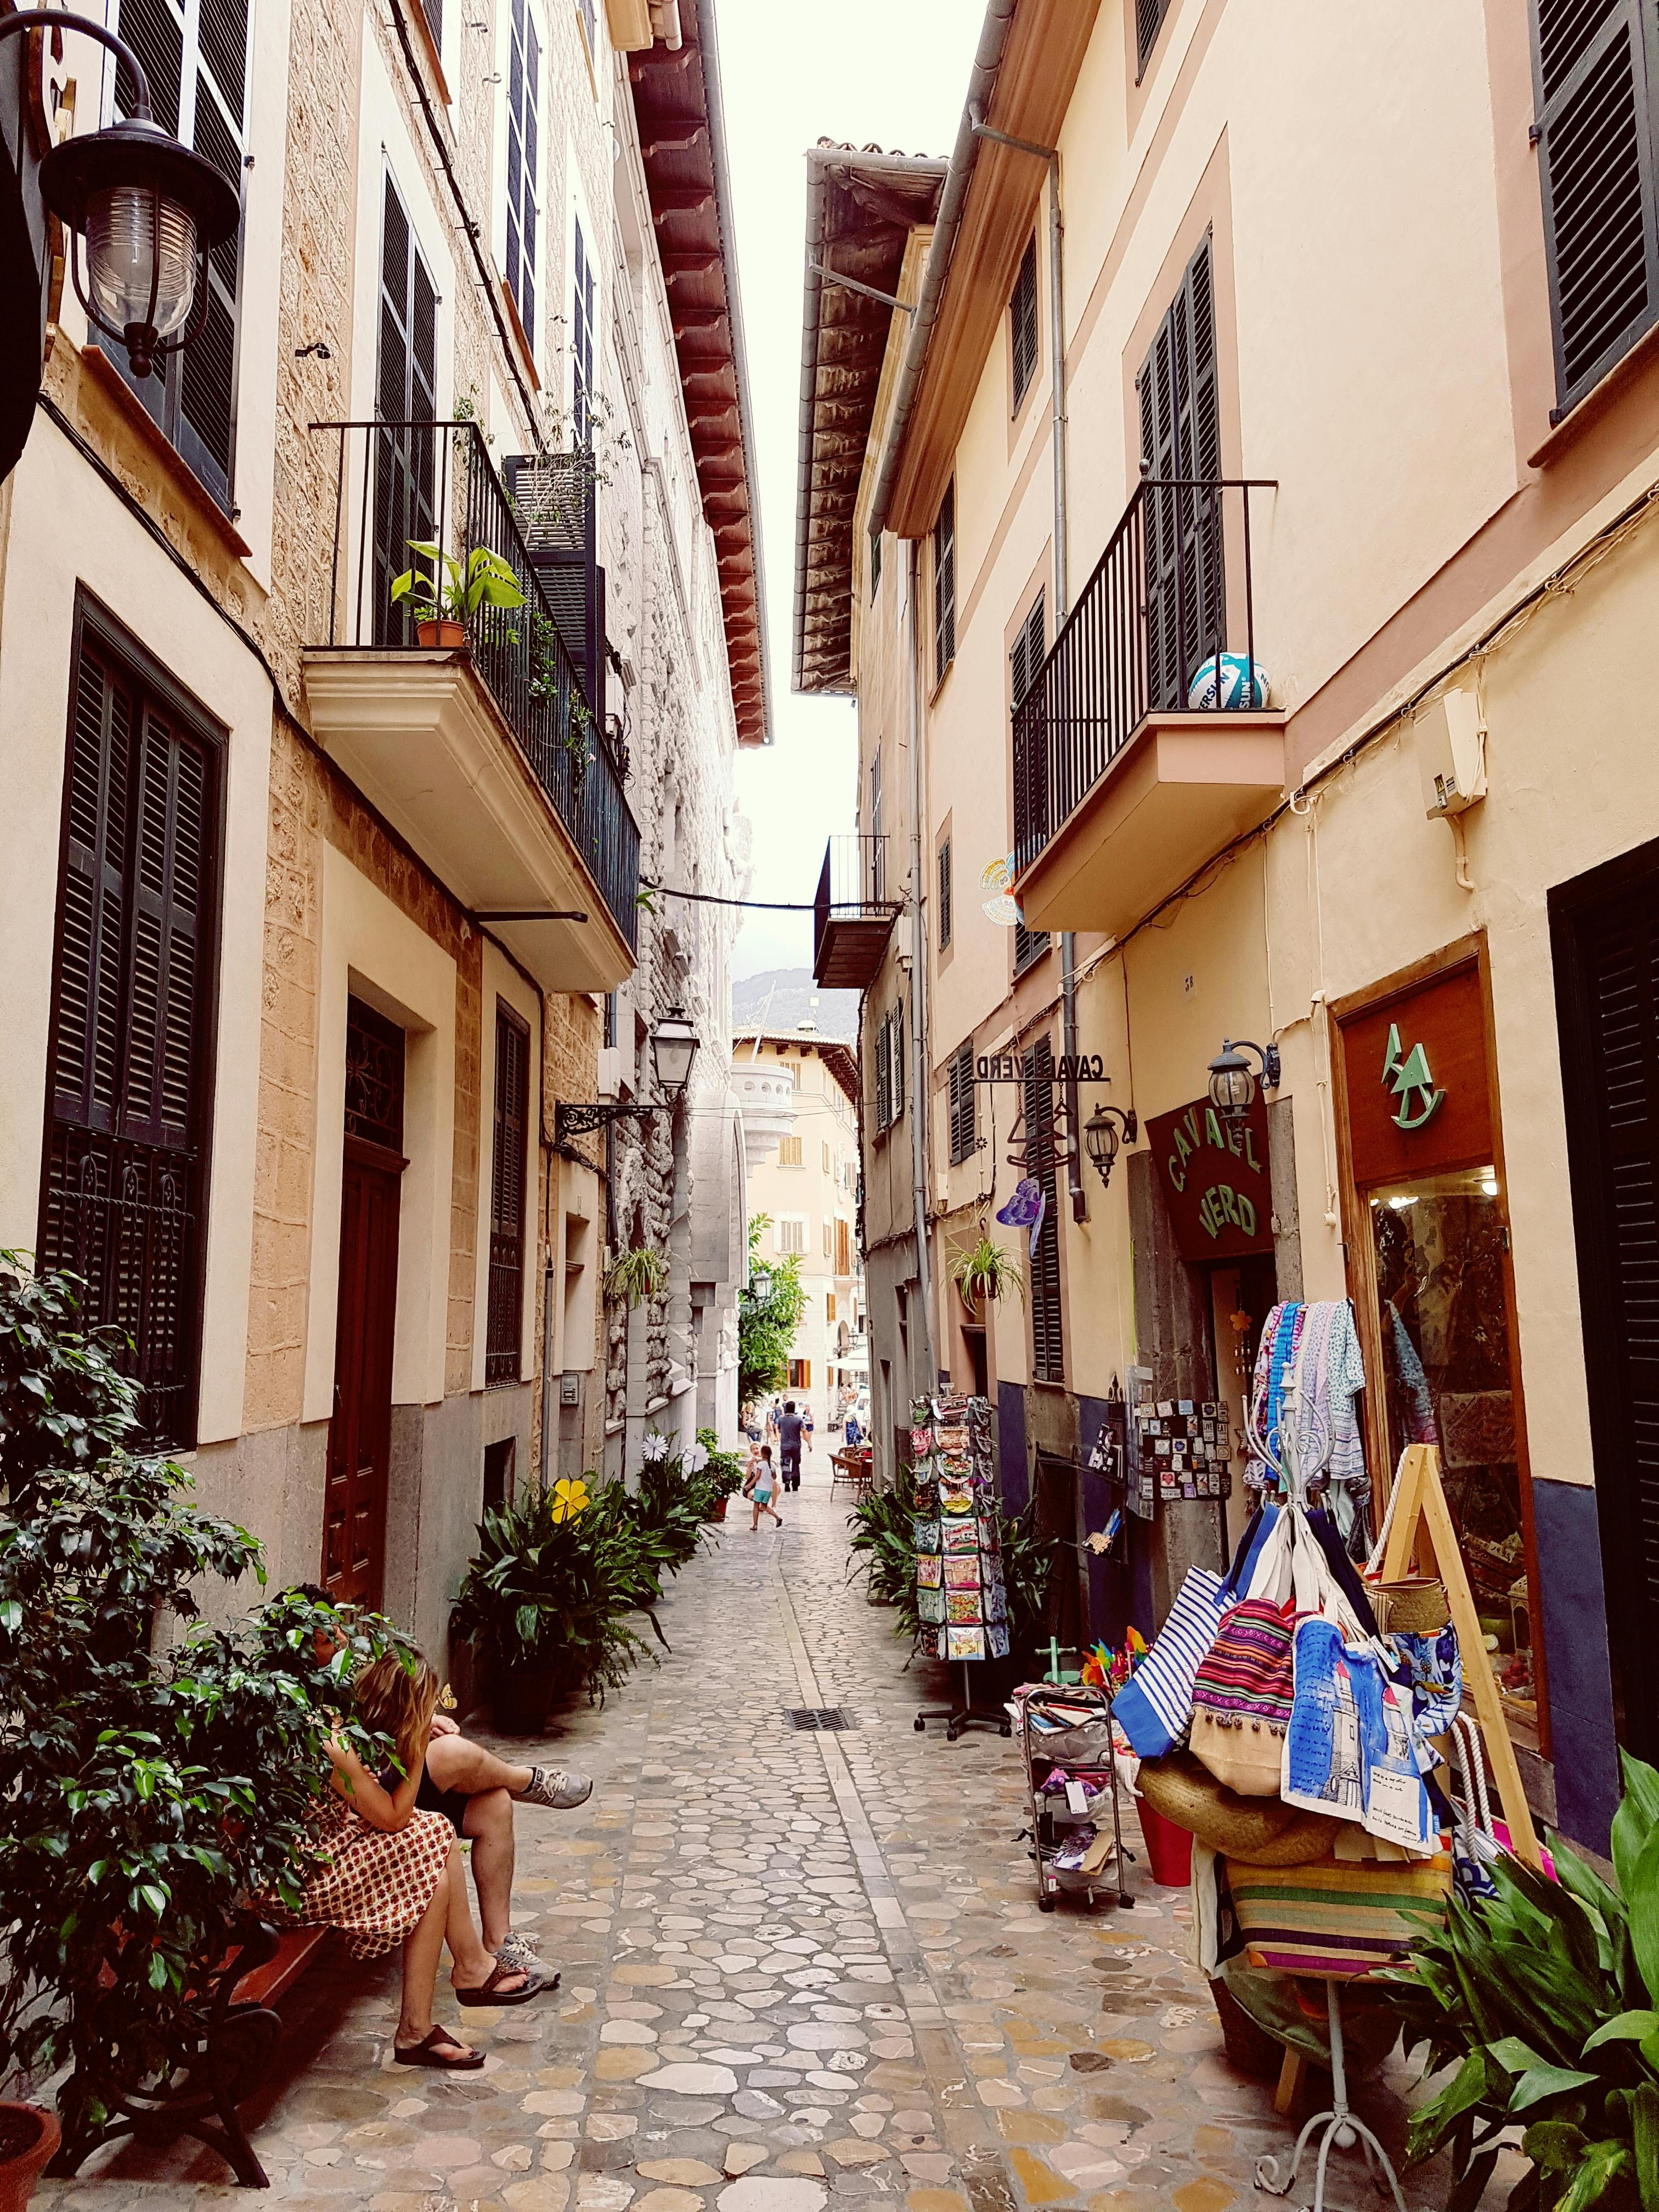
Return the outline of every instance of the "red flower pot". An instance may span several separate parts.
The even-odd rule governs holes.
[[[422,647],[454,649],[465,644],[465,629],[461,623],[447,619],[418,623],[416,626],[419,642]]]
[[[1157,1811],[1139,1794],[1135,1801],[1152,1878],[1162,1886],[1182,1888],[1190,1885],[1193,1835]]]
[[[56,2114],[32,2105],[0,2100],[0,2212],[25,2212],[42,2169],[57,2152],[61,2140],[61,2130]]]

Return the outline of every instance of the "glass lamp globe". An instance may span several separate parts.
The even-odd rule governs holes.
[[[680,1006],[672,1006],[651,1035],[653,1064],[659,1092],[669,1097],[678,1097],[685,1088],[698,1046],[697,1036]]]
[[[1255,1093],[1255,1078],[1248,1062],[1229,1041],[1224,1041],[1221,1053],[1209,1065],[1209,1096],[1213,1105],[1225,1120],[1242,1120],[1248,1113]]]
[[[1111,1119],[1097,1106],[1084,1127],[1085,1146],[1089,1158],[1098,1172],[1103,1185],[1108,1184],[1120,1144],[1118,1130]]]
[[[185,326],[194,304],[197,279],[198,230],[194,215],[183,203],[142,185],[119,185],[89,195],[86,214],[87,276],[92,305],[108,323],[125,331],[148,331],[155,341],[170,337]]]

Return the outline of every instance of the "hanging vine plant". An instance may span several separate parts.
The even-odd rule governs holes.
[[[958,1255],[951,1269],[951,1276],[965,1305],[972,1309],[999,1302],[1011,1289],[1024,1299],[1026,1285],[1016,1255],[1010,1248],[994,1240],[982,1231],[976,1242]]]
[[[623,1251],[612,1262],[605,1275],[606,1297],[614,1301],[624,1301],[630,1308],[658,1296],[666,1282],[669,1265],[663,1255],[650,1247],[639,1247]]]

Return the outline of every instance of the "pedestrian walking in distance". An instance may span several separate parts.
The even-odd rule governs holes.
[[[798,1492],[800,1486],[802,1441],[807,1424],[796,1411],[794,1400],[787,1400],[778,1423],[781,1467],[784,1487],[790,1492]]]
[[[770,1445],[763,1445],[760,1449],[760,1462],[757,1472],[745,1485],[745,1492],[750,1497],[754,1508],[751,1522],[751,1533],[757,1529],[762,1512],[767,1512],[781,1529],[783,1524],[773,1504],[776,1481]]]

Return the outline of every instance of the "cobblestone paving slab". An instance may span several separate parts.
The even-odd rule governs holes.
[[[250,2115],[275,2203],[321,2212],[829,2212],[833,2202],[923,2212],[1015,2212],[1026,2205],[1102,2212],[1218,2212],[1255,2203],[1254,2161],[1288,2141],[1267,2087],[1229,2069],[1207,1988],[1191,1963],[1186,1896],[1152,1883],[1142,1855],[1129,1873],[1134,1908],[1037,1911],[1017,1747],[991,1734],[917,1735],[913,1717],[942,1686],[891,1635],[891,1617],[845,1583],[844,1510],[811,1472],[779,1534],[735,1518],[679,1580],[661,1615],[673,1652],[607,1702],[565,1715],[550,1754],[595,1773],[594,1796],[575,1814],[521,1808],[514,1918],[564,1975],[556,1996],[522,2008],[460,2013],[441,1981],[439,2017],[460,2022],[489,2054],[483,2074],[448,2078],[393,2065],[397,1960],[315,1971],[283,2007],[289,2027],[269,2092]],[[110,2212],[247,2202],[204,2150],[105,2151],[73,2182],[43,2184],[36,2202],[53,2212]],[[1394,2150],[1402,2129],[1398,2063],[1359,2100]],[[795,1731],[787,1708],[842,1704],[855,1724],[841,1735]],[[1431,2166],[1407,2188],[1413,2208],[1444,2203],[1446,2175]],[[1339,2201],[1370,2201],[1356,2179]]]

